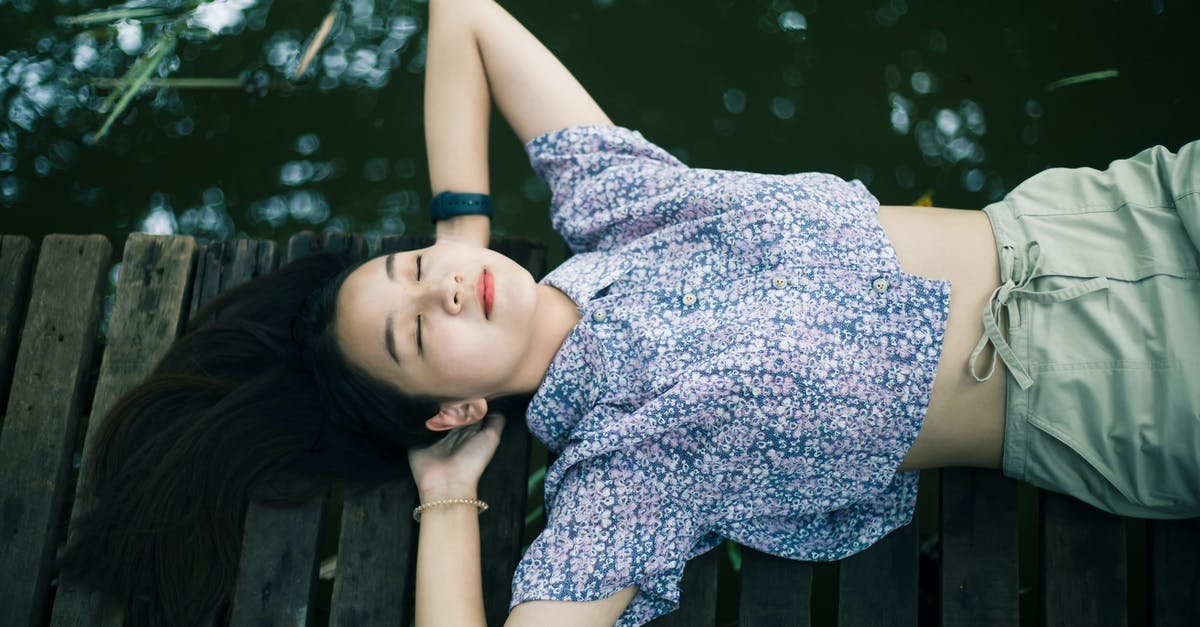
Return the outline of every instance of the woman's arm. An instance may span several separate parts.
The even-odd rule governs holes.
[[[611,121],[582,86],[559,60],[523,26],[497,3],[491,0],[474,0],[480,7],[480,26],[477,38],[492,96],[498,108],[523,145],[538,135],[569,126],[585,124],[612,125]]]
[[[490,107],[488,87],[476,42],[474,21],[479,17],[474,0],[431,0],[429,9],[424,96],[424,125],[432,195],[447,191],[466,193],[489,193],[487,150]],[[440,221],[435,226],[437,240],[450,239],[486,248],[489,242],[490,219],[481,215],[468,215]]]
[[[447,626],[466,627],[485,625],[483,605],[478,514],[473,506],[457,504],[432,507],[422,513],[418,541],[415,605],[415,624],[419,627]],[[493,415],[486,418],[481,428],[448,436],[432,446],[407,451],[421,503],[450,498],[475,499],[479,478],[499,443],[504,423],[503,416]],[[509,616],[505,626],[529,627],[545,625],[606,626],[614,624],[636,593],[636,587],[629,586],[604,599],[587,602],[534,601],[519,604]]]
[[[426,65],[425,104],[426,143],[433,194],[443,191],[489,193],[487,153],[488,145],[489,95],[523,144],[543,133],[572,125],[612,123],[578,81],[530,32],[493,0],[431,0]],[[447,237],[487,247],[490,221],[484,216],[464,216],[440,222],[437,226],[437,239]]]

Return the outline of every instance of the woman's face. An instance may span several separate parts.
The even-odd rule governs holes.
[[[511,393],[511,378],[533,343],[537,285],[529,271],[496,251],[444,240],[428,248],[379,256],[366,262],[349,275],[337,295],[334,335],[348,360],[408,393],[455,400],[491,398]],[[485,312],[482,288],[489,284],[490,311]]]

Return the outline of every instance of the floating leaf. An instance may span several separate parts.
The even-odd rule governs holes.
[[[327,14],[306,47],[296,71],[290,79],[294,82],[299,81],[305,74],[312,60],[328,38],[340,13],[338,0],[334,0]]]
[[[913,202],[913,206],[933,207],[933,189],[930,188],[919,198]]]

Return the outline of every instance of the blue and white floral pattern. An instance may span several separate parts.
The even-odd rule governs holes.
[[[573,126],[536,137],[525,146],[535,172],[552,187],[552,222],[575,254],[542,280],[572,297],[583,318],[566,339],[527,411],[530,431],[559,455],[546,474],[547,525],[520,561],[513,585],[512,604],[534,599],[595,600],[632,584],[640,590],[617,624],[638,626],[677,607],[684,563],[727,538],[768,553],[801,560],[836,560],[862,550],[913,517],[918,473],[896,471],[917,435],[930,399],[948,314],[950,282],[905,274],[877,218],[878,202],[860,183],[821,173],[778,175],[690,168],[634,130],[612,126]]]

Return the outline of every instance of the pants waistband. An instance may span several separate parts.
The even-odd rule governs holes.
[[[1012,245],[1002,245],[999,250],[1000,272],[1001,285],[993,291],[982,314],[984,332],[971,353],[969,367],[972,376],[979,382],[987,381],[994,372],[996,358],[998,355],[1022,389],[1028,389],[1034,382],[1026,367],[1018,358],[999,330],[997,322],[1002,308],[1006,311],[1009,331],[1019,328],[1021,324],[1018,302],[1020,298],[1047,303],[1068,301],[1092,292],[1107,289],[1107,277],[1096,277],[1070,287],[1049,291],[1034,291],[1027,286],[1035,276],[1040,262],[1040,244],[1036,241],[1029,241],[1020,255]],[[982,377],[977,374],[975,366],[977,358],[989,341],[995,346],[988,370]],[[1040,338],[1041,342],[1051,338]]]

